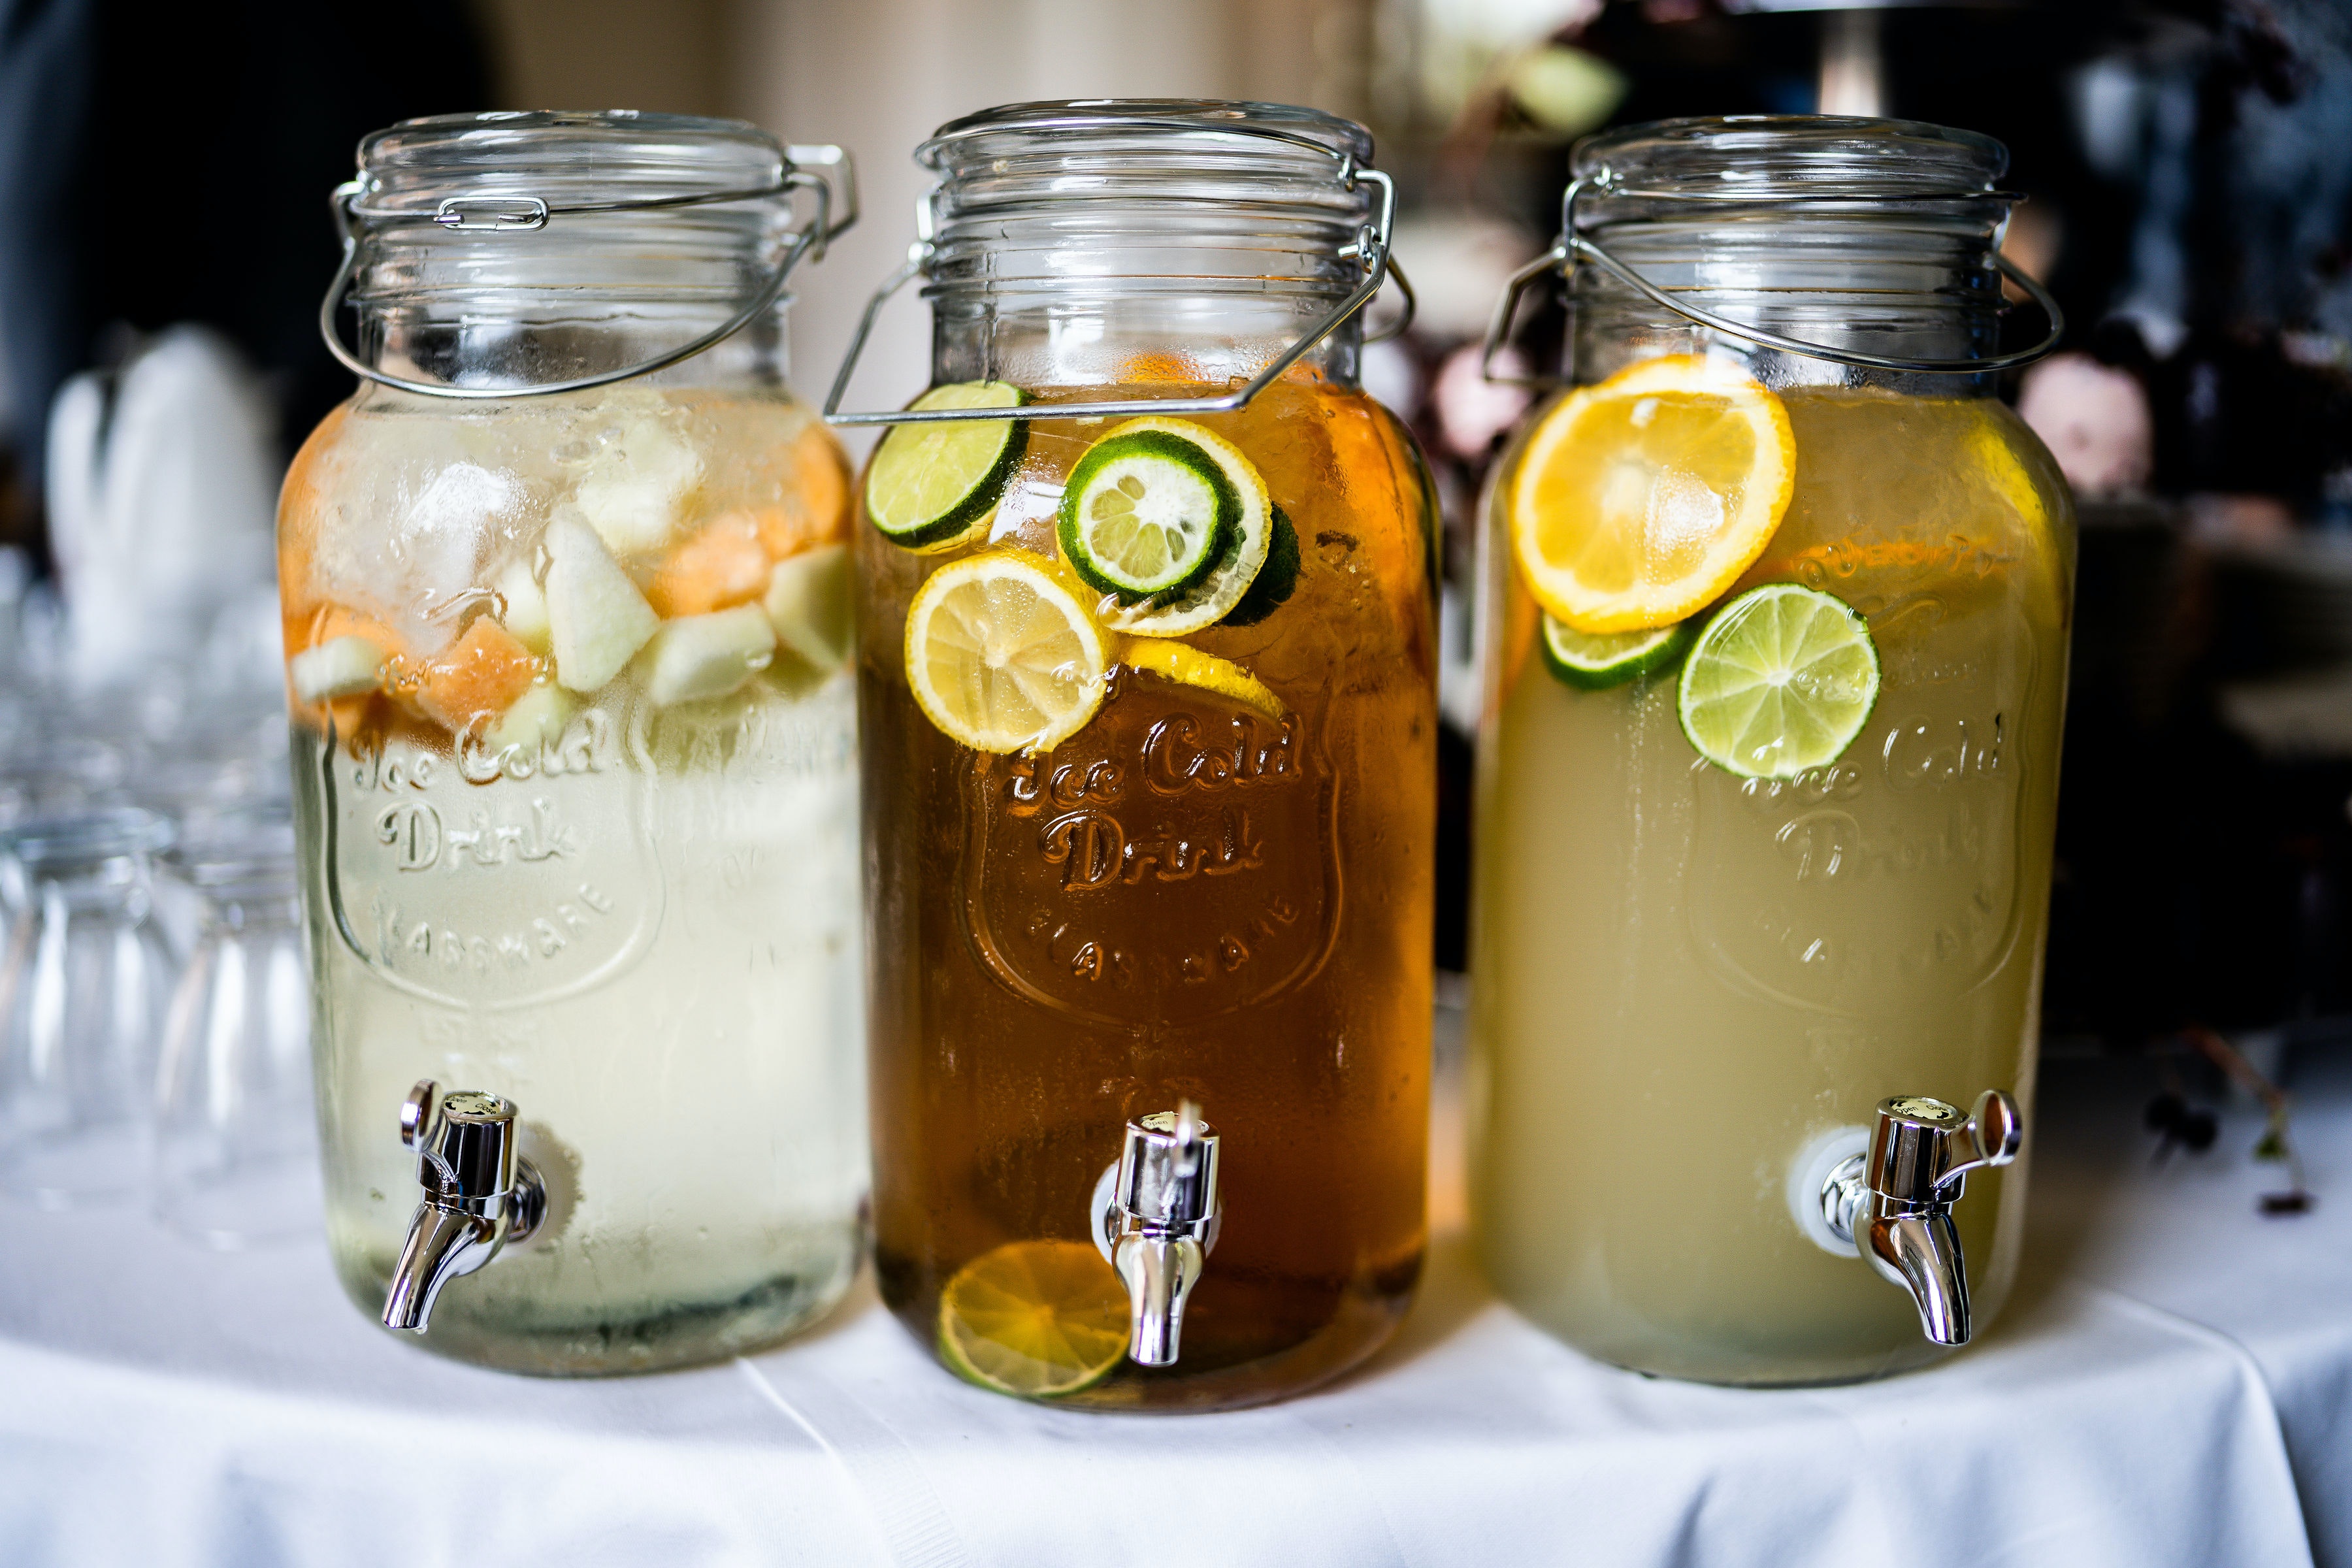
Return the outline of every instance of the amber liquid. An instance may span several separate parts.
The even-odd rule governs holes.
[[[1291,598],[1255,626],[1217,626],[1185,640],[1248,668],[1284,701],[1280,723],[1211,692],[1117,668],[1103,708],[1078,734],[1041,758],[988,756],[956,744],[909,698],[901,647],[907,602],[929,572],[958,554],[915,556],[861,529],[860,722],[865,790],[877,1259],[883,1299],[921,1342],[936,1347],[940,1289],[965,1264],[1011,1240],[1088,1238],[1089,1198],[1131,1118],[1195,1101],[1222,1137],[1223,1228],[1186,1312],[1179,1365],[1148,1372],[1129,1363],[1062,1405],[1208,1408],[1258,1403],[1308,1387],[1364,1359],[1386,1339],[1406,1307],[1422,1263],[1430,1029],[1434,747],[1433,529],[1417,455],[1391,418],[1361,394],[1298,374],[1234,415],[1202,420],[1248,453],[1298,532],[1301,568]],[[985,542],[1055,553],[1052,516],[1062,478],[1105,426],[1039,419]]]

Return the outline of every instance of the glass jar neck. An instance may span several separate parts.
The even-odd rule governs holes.
[[[1676,300],[1720,317],[1825,348],[1893,358],[1955,361],[1997,353],[2002,290],[1991,258],[2011,200],[1991,186],[2006,166],[2006,152],[1986,138],[1910,122],[1809,117],[1675,121],[1617,132],[1580,147],[1574,167],[1583,184],[1574,215],[1579,234]],[[1721,349],[1744,358],[1769,384],[1881,384],[1960,396],[1990,394],[1992,376],[1869,370],[1761,345],[1709,329],[1658,304],[1597,265],[1579,266],[1570,282],[1575,379],[1589,382],[1650,353]]]
[[[1181,289],[1011,298],[1002,295],[934,295],[933,382],[1002,380],[1028,389],[1171,386],[1224,389],[1244,384],[1320,321],[1346,292],[1285,295],[1204,289],[1194,283]],[[1294,369],[1351,390],[1358,383],[1361,332],[1360,313],[1308,351]]]
[[[356,255],[350,297],[358,317],[359,357],[373,367],[413,380],[472,387],[539,385],[612,372],[658,355],[722,325],[761,290],[789,244],[789,205],[781,193],[725,201],[707,197],[765,189],[782,178],[783,149],[771,137],[741,123],[649,114],[537,114],[445,117],[399,125],[364,142],[353,205]],[[786,369],[782,303],[719,346],[647,379],[688,385],[782,384]],[[454,226],[434,219],[454,200],[465,214],[528,214],[534,204],[546,211],[535,226],[490,216]]]
[[[1370,157],[1370,137],[1351,122],[1286,106],[1174,100],[1012,105],[945,126],[917,155],[940,176],[930,205],[934,228],[925,293],[934,307],[934,376],[940,380],[1003,379],[1033,387],[1173,384],[1221,387],[1244,382],[1318,326],[1363,276],[1352,253],[1372,215],[1372,187],[1353,174]],[[1353,321],[1313,348],[1302,363],[1328,380],[1354,384],[1361,330]]]

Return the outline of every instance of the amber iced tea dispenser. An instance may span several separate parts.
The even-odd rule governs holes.
[[[321,324],[362,385],[307,441],[281,500],[280,567],[315,1004],[314,1051],[332,1257],[360,1309],[442,1352],[520,1372],[625,1373],[712,1358],[775,1341],[837,1300],[857,1268],[865,1180],[845,463],[830,433],[783,387],[782,285],[855,205],[837,149],[786,148],[746,124],[646,114],[452,115],[371,135],[335,206],[352,243]],[[356,352],[333,337],[345,286],[358,321]]]
[[[1384,1342],[1410,1299],[1423,1258],[1435,738],[1431,497],[1411,437],[1357,385],[1361,312],[1382,284],[1394,195],[1360,126],[1308,110],[1258,104],[1099,101],[1003,107],[946,125],[918,154],[938,176],[914,260],[936,321],[931,384],[906,414],[841,416],[889,426],[861,483],[859,707],[866,793],[876,1249],[885,1302],[951,1370],[997,1391],[1092,1408],[1213,1408],[1270,1400],[1335,1376]]]
[[[1998,258],[2005,152],[1982,136],[1905,121],[1803,118],[1671,121],[1604,133],[1577,150],[1559,245],[1519,283],[1568,265],[1574,385],[1536,410],[1491,481],[1481,610],[1487,688],[1480,743],[1470,1020],[1474,1216],[1484,1261],[1505,1298],[1593,1355],[1648,1372],[1732,1384],[1822,1384],[1902,1371],[1963,1343],[1999,1310],[2015,1271],[2025,1191],[2018,1147],[2031,1104],[2074,566],[2072,504],[2048,453],[1994,395],[1994,373],[2047,351],[2060,326],[2045,295]],[[1995,352],[2004,272],[2044,306],[2051,331],[2035,349]]]

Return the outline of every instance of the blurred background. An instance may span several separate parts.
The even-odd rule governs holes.
[[[820,398],[867,293],[902,258],[924,179],[907,154],[940,121],[993,102],[1079,95],[1234,96],[1307,103],[1366,121],[1408,197],[1398,248],[1423,300],[1412,334],[1367,356],[1367,384],[1413,422],[1439,474],[1448,527],[1442,965],[1460,968],[1475,678],[1468,667],[1471,514],[1483,470],[1524,399],[1476,378],[1475,345],[1504,278],[1549,242],[1570,142],[1602,125],[1681,114],[1819,110],[1919,117],[1992,133],[2012,149],[2011,255],[2050,282],[2073,323],[2065,351],[2005,389],[2059,455],[2083,501],[2083,554],[2045,1028],[2053,1041],[2128,1047],[2197,1025],[2227,1031],[2257,1058],[2352,1035],[2352,6],[2342,0],[2063,0],[1838,6],[1815,0],[417,0],[390,10],[232,0],[199,8],[102,0],[0,0],[0,811],[32,809],[71,711],[128,713],[91,787],[171,805],[157,780],[187,759],[236,753],[276,724],[278,643],[267,541],[278,473],[299,438],[350,387],[316,341],[315,310],[337,256],[325,203],[363,132],[410,115],[485,108],[630,108],[742,116],[794,141],[844,143],[860,159],[866,220],[794,284],[795,381]],[[886,317],[855,394],[868,406],[915,392],[927,368],[928,321],[910,298]],[[1518,352],[1545,368],[1560,336],[1557,311],[1532,313]],[[197,769],[174,788],[236,797],[251,781]]]

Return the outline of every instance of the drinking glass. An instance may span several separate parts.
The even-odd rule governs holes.
[[[134,807],[25,822],[0,837],[0,877],[14,911],[5,960],[0,960],[0,1193],[52,1209],[129,1198],[143,1186],[148,1172],[156,1051],[176,964],[153,920],[151,858],[171,842],[172,828],[163,818]]]

